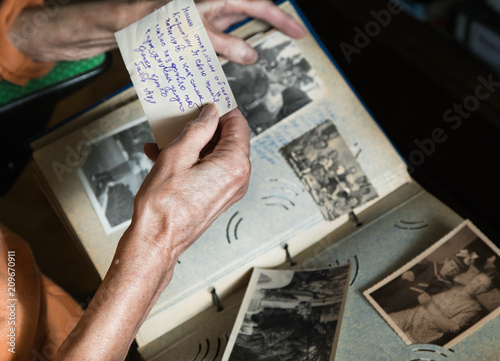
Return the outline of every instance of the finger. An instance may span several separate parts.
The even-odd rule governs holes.
[[[200,159],[201,159],[212,153],[215,147],[219,141],[220,139],[220,127],[218,127],[216,132],[211,140],[204,148],[200,153]]]
[[[207,27],[207,32],[214,48],[216,52],[231,61],[247,65],[255,62],[258,57],[256,50],[250,45],[240,38],[233,35],[223,33],[210,26]]]
[[[208,195],[213,199],[208,211],[206,212],[207,220],[206,224],[209,225],[224,212],[228,210],[233,204],[242,198],[248,189],[251,167],[249,156],[250,154],[250,138],[248,125],[246,120],[242,114],[238,109],[235,109],[220,118],[218,122],[217,134],[213,137],[213,141],[219,139],[212,152],[205,157],[199,160],[198,164],[191,168],[192,174],[196,174],[199,181],[203,179],[208,182],[202,187],[208,190],[204,193]]]
[[[144,152],[147,157],[155,163],[160,153],[160,151],[156,143],[148,143],[144,144]]]
[[[213,104],[207,104],[200,113],[197,118],[187,123],[180,136],[170,145],[165,148],[170,155],[175,159],[178,159],[182,166],[189,167],[198,162],[202,149],[208,144],[213,137],[217,129],[218,123],[218,108]]]
[[[251,169],[250,158],[250,139],[248,123],[246,119],[238,109],[234,109],[219,119],[220,138],[213,151],[203,159],[200,159],[199,167],[209,169],[213,169],[214,164],[217,164],[220,172],[217,180],[224,184],[224,197],[219,198],[222,205],[220,208],[222,212],[226,211],[230,206],[243,197],[248,188]]]
[[[220,139],[210,156],[217,157],[217,158],[224,157],[238,156],[246,158],[250,158],[250,138],[248,122],[239,109],[235,109],[221,117],[219,122],[220,130]]]
[[[271,25],[290,37],[298,39],[304,37],[307,33],[303,27],[288,14],[268,0],[257,0],[253,1],[249,0],[241,1],[243,0],[229,0],[227,5],[231,8],[226,12],[241,12],[251,17],[263,20],[264,21]]]

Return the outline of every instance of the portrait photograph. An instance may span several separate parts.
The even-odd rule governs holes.
[[[338,267],[304,271],[255,269],[240,310],[222,361],[256,360],[263,361],[279,361],[333,360],[350,277],[350,263]]]
[[[110,233],[128,224],[132,217],[135,196],[144,179],[154,164],[144,153],[143,148],[144,144],[149,142],[156,143],[146,118],[142,118],[112,132],[97,140],[93,141],[88,155],[83,165],[78,171],[78,175],[106,233]]]
[[[277,31],[273,31],[262,39],[256,42],[254,46],[258,54],[258,60],[253,65],[243,65],[232,62],[223,63],[222,67],[233,92],[239,108],[248,121],[252,138],[261,133],[318,98],[322,91],[319,78],[301,51],[297,46],[294,40]]]
[[[408,345],[417,344],[433,344],[448,348],[469,335],[500,313],[500,250],[489,240],[468,220],[402,268],[363,293],[373,306]]]
[[[329,119],[310,130],[280,149],[280,152],[312,197],[326,220],[333,220],[361,205],[377,197],[377,192],[340,135],[336,127]]]

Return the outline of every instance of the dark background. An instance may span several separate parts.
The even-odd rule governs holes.
[[[440,21],[441,27],[419,21],[403,12],[392,16],[390,23],[358,54],[353,54],[349,64],[339,45],[344,42],[354,46],[355,26],[364,29],[368,22],[374,20],[370,11],[378,12],[387,8],[387,1],[373,0],[296,0],[298,4],[339,66],[361,99],[407,162],[412,151],[418,148],[415,142],[430,138],[434,129],[442,128],[448,136],[446,141],[437,145],[435,151],[410,172],[416,181],[464,217],[470,219],[496,243],[500,243],[500,230],[498,226],[500,193],[497,178],[500,166],[497,159],[500,130],[500,88],[485,101],[481,101],[478,109],[455,131],[443,119],[443,114],[455,104],[462,104],[465,97],[474,94],[480,76],[486,78],[493,73],[493,79],[500,82],[500,76],[461,46],[445,31],[450,22],[447,18]]]

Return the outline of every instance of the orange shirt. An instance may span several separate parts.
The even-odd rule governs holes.
[[[40,6],[44,3],[44,0],[0,0],[0,80],[4,79],[19,85],[25,85],[31,78],[40,78],[53,68],[54,62],[36,62],[18,50],[12,43],[7,35],[7,33],[16,18],[23,9],[27,7]],[[33,21],[32,23],[25,23],[20,34],[16,34],[14,41],[22,41],[22,36],[33,36],[33,32],[36,31],[36,26]]]
[[[43,361],[52,359],[54,355],[64,340],[74,327],[82,314],[82,310],[70,296],[46,277],[41,274],[35,262],[28,244],[19,237],[0,225],[0,361],[17,361],[32,360]]]

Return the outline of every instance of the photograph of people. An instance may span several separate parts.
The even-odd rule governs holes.
[[[464,221],[461,225],[440,240],[399,270],[364,292],[364,294],[386,321],[407,344],[433,344],[449,348],[481,327],[487,322],[500,314],[500,250],[469,221]]]
[[[453,279],[460,274],[467,271],[473,261],[474,255],[470,255],[467,250],[462,250],[452,257],[448,257],[442,262],[436,262],[424,260],[404,273],[386,286],[375,292],[372,295],[386,312],[390,313],[399,311],[418,306],[421,298],[436,294],[453,288],[454,284]]]
[[[430,296],[424,292],[425,297],[419,298],[420,305],[415,307],[394,313],[388,314],[405,334],[410,338],[413,343],[430,343],[442,345],[440,339],[449,334],[455,334],[465,326],[474,324],[478,319],[482,312],[482,308],[481,303],[477,300],[477,296],[493,288],[494,285],[498,285],[498,279],[484,272],[480,272],[475,276],[464,286],[457,286],[441,293]]]
[[[321,91],[319,80],[311,66],[293,40],[280,32],[274,32],[264,38],[255,45],[255,49],[259,55],[257,62],[251,65],[244,66],[233,62],[223,63],[223,68],[239,107],[243,114],[247,118],[252,136],[258,135],[311,102]]]
[[[280,152],[312,197],[323,216],[327,220],[333,220],[345,214],[377,197],[377,191],[366,175],[347,145],[333,122],[327,119],[281,148]]]
[[[229,342],[223,361],[257,360],[262,361],[304,361],[309,360],[328,361],[334,359],[336,342],[338,338],[343,309],[350,275],[350,264],[337,267],[313,270],[269,270],[259,269],[255,270],[230,338],[234,343]]]
[[[78,172],[80,178],[105,231],[109,233],[127,223],[132,217],[135,195],[154,163],[145,155],[142,149],[144,143],[154,142],[154,138],[148,122],[144,120],[138,124],[108,135],[94,143],[82,167]]]

